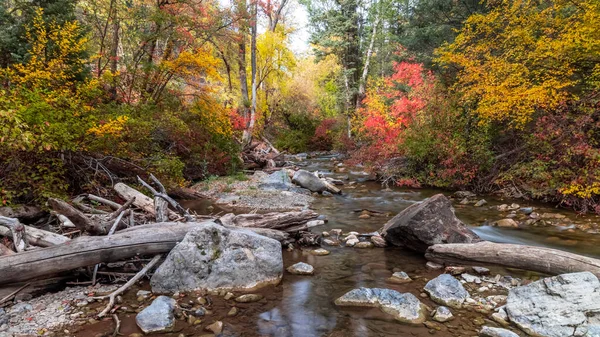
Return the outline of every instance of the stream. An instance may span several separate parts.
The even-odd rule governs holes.
[[[456,317],[453,321],[438,325],[439,329],[397,323],[375,308],[361,308],[336,307],[334,300],[350,290],[359,287],[378,287],[413,293],[432,309],[438,306],[428,298],[421,296],[424,283],[442,273],[425,268],[426,261],[422,255],[394,247],[366,249],[323,246],[332,253],[326,256],[313,256],[305,249],[283,250],[284,268],[301,261],[314,265],[315,276],[299,276],[286,273],[280,285],[259,291],[266,299],[256,303],[236,304],[240,312],[234,317],[226,316],[230,306],[219,298],[213,298],[214,317],[206,318],[206,325],[218,319],[226,323],[227,329],[223,336],[275,336],[279,337],[352,336],[476,336],[483,322],[488,325],[487,315],[465,310],[452,310]],[[557,209],[545,204],[486,197],[488,204],[482,207],[454,203],[457,216],[471,227],[483,239],[496,242],[536,245],[556,248],[594,257],[600,257],[600,235],[573,229],[572,222],[588,224],[591,229],[600,222],[597,216],[579,217],[576,213]],[[320,172],[327,176],[363,182],[342,186],[344,194],[331,197],[318,197],[311,207],[317,212],[326,215],[329,221],[323,226],[315,228],[313,233],[339,228],[345,232],[354,231],[365,233],[376,231],[394,215],[410,205],[443,191],[431,189],[412,190],[399,188],[384,188],[378,182],[364,181],[365,175],[360,169],[334,173],[334,161],[330,155],[299,162],[307,170]],[[537,213],[560,213],[567,216],[562,225],[521,229],[508,229],[482,225],[504,218],[495,206],[514,203],[534,207]],[[200,336],[208,332],[178,320],[176,331],[162,336]],[[76,336],[95,336],[99,332],[112,332],[111,321],[103,322],[81,328]],[[487,266],[493,273],[537,280],[540,274]],[[124,316],[121,333],[125,336],[140,332],[135,325],[135,313]],[[405,271],[415,281],[405,284],[393,284],[386,281],[394,271]],[[379,215],[364,219],[358,217],[363,209],[377,211]],[[197,212],[206,212],[206,204],[196,204]]]

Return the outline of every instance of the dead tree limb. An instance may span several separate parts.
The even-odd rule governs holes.
[[[136,197],[135,196],[130,199],[123,205],[120,207],[109,216],[108,220],[113,220],[119,216],[132,205],[135,201]]]
[[[237,215],[227,214],[219,219],[223,225],[242,227],[265,228],[287,231],[287,229],[305,225],[310,221],[318,218],[319,214],[310,210],[304,210],[306,211],[288,212],[281,213],[277,212],[262,214],[243,214]]]
[[[118,193],[120,197],[126,200],[129,200],[134,197],[137,199],[132,204],[155,217],[156,215],[153,199],[147,196],[135,189],[125,184],[121,183],[116,183],[113,188]],[[172,220],[176,219],[178,217],[176,213],[170,210],[168,211],[169,219]]]
[[[24,225],[27,234],[27,238],[30,244],[41,247],[48,247],[64,243],[70,241],[68,237],[33,227]],[[11,236],[11,231],[7,228],[0,226],[0,236]]]
[[[155,197],[159,197],[163,199],[169,203],[172,207],[188,221],[194,221],[195,219],[189,213],[186,209],[185,209],[177,202],[167,194],[166,190],[162,184],[154,175],[150,174],[150,179],[158,186],[160,191],[158,191],[151,186],[138,176],[137,178],[140,183],[145,187],[150,190],[150,191]]]
[[[106,205],[115,210],[119,209],[121,206],[121,205],[117,203],[107,199],[91,194],[87,194],[87,198],[90,200],[92,200]]]
[[[590,271],[600,278],[600,260],[562,251],[554,249],[514,244],[503,244],[484,241],[471,244],[437,244],[429,247],[425,255],[427,259],[437,263],[456,264],[492,264],[555,275],[559,274],[586,271]]]
[[[15,218],[11,218],[0,216],[0,225],[8,228],[11,234],[16,251],[19,252],[25,251],[29,246],[29,243],[27,235],[25,226],[19,222],[19,220]]]
[[[158,254],[148,264],[126,283],[110,294],[106,296],[95,297],[93,298],[97,300],[101,300],[109,298],[109,302],[103,311],[98,314],[98,317],[104,317],[112,308],[114,304],[116,296],[122,293],[134,284],[141,278],[159,261],[162,255]]]
[[[9,300],[20,292],[26,288],[31,284],[29,283],[27,283],[3,298],[1,299],[0,300],[0,304],[2,304]]]
[[[93,222],[87,216],[77,209],[66,202],[55,198],[49,198],[48,202],[50,206],[56,213],[61,214],[67,217],[79,230],[84,231],[92,231],[95,226]]]

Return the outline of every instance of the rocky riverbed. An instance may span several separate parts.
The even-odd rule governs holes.
[[[311,160],[300,159],[295,163],[310,172],[319,171],[326,181],[337,184],[345,193],[338,195],[312,193],[293,184],[291,174],[258,172],[244,180],[224,178],[194,188],[208,198],[204,201],[186,204],[204,213],[214,213],[222,209],[267,211],[312,208],[329,218],[328,223],[311,231],[322,235],[321,247],[284,247],[281,251],[281,282],[258,289],[228,289],[212,285],[212,290],[163,289],[152,292],[151,283],[146,279],[132,287],[119,298],[115,313],[121,322],[120,335],[135,337],[144,334],[140,325],[147,321],[165,326],[154,335],[171,336],[418,336],[522,336],[532,332],[554,337],[567,332],[575,336],[598,336],[596,325],[598,282],[593,275],[579,274],[548,278],[538,274],[489,266],[470,267],[458,266],[443,267],[427,262],[421,254],[390,246],[375,232],[401,210],[439,192],[426,190],[417,191],[381,188],[361,167],[346,167],[338,156],[322,156]],[[481,198],[455,195],[452,202],[460,219],[467,224],[484,226],[470,228],[477,234],[507,241],[553,245],[597,256],[593,243],[588,246],[583,242],[595,242],[592,233],[596,217],[579,218],[568,212],[562,217],[543,215],[557,213],[546,205],[523,203],[516,208],[512,201],[491,198],[477,206]],[[106,301],[95,301],[90,298],[111,288],[78,287],[11,305],[0,311],[0,336],[50,335],[61,336],[111,336],[115,328],[112,314],[100,320],[96,315],[105,308]],[[170,261],[172,265],[192,254],[215,261],[228,256],[233,260],[260,257],[260,253],[246,254],[252,245],[222,255],[225,250],[221,240],[209,250],[195,250],[193,243],[211,239],[197,236]],[[512,219],[518,226],[501,227],[494,223],[504,219]],[[200,276],[204,272],[193,263],[184,268]],[[172,273],[175,288],[187,276]],[[526,221],[539,213],[543,226]],[[578,225],[563,230],[561,224],[589,224],[589,228]],[[547,243],[545,238],[554,236],[559,239]],[[559,312],[560,320],[546,312]],[[576,245],[564,244],[567,240],[577,241]],[[169,280],[163,270],[161,278]]]

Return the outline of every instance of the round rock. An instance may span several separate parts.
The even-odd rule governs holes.
[[[314,273],[314,269],[312,265],[303,262],[299,262],[287,268],[287,271],[292,274],[301,275],[313,275]]]

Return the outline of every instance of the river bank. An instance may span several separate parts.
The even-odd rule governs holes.
[[[194,292],[174,295],[179,307],[194,309],[203,307],[211,311],[206,316],[190,319],[185,310],[177,310],[174,330],[157,335],[170,336],[212,334],[205,329],[218,321],[223,322],[230,336],[395,336],[399,333],[416,336],[428,336],[432,333],[441,336],[476,336],[483,325],[501,327],[490,318],[494,310],[503,304],[502,296],[508,296],[508,289],[537,280],[544,275],[489,266],[490,275],[478,275],[474,270],[465,269],[466,276],[456,275],[471,295],[473,302],[460,309],[451,309],[455,318],[448,322],[442,323],[428,319],[425,324],[409,325],[399,323],[376,308],[353,308],[335,306],[334,301],[349,291],[360,287],[385,288],[413,294],[432,310],[439,305],[423,292],[427,282],[443,274],[445,270],[428,268],[423,255],[395,247],[362,249],[342,246],[330,246],[323,242],[322,247],[329,251],[329,255],[319,256],[312,254],[313,248],[298,248],[283,251],[284,270],[300,261],[314,266],[314,276],[303,276],[285,273],[280,284],[254,292],[264,297],[257,302],[240,304],[225,293],[213,294]],[[334,233],[337,228],[344,232],[370,233],[377,230],[394,215],[403,209],[438,192],[433,190],[384,189],[358,168],[348,168],[348,172],[335,172],[339,165],[330,156],[299,162],[305,170],[321,172],[325,176],[344,181],[343,195],[315,196],[305,205],[326,216],[329,222],[311,231]],[[576,228],[561,231],[558,226],[506,228],[484,226],[472,228],[483,237],[480,233],[503,239],[545,245],[543,237],[552,232],[563,241],[581,237],[577,244],[554,242],[557,246],[572,250],[579,250],[588,255],[597,256],[593,246],[581,248],[581,242],[597,240]],[[65,297],[69,305],[69,317],[73,317],[73,323],[58,330],[43,332],[60,336],[90,336],[111,335],[114,329],[113,319],[96,320],[95,315],[104,308],[104,302],[90,301],[81,307]],[[151,303],[155,296],[138,296],[138,291],[151,289],[145,280],[124,293],[116,312],[121,320],[121,334],[131,337],[141,333],[134,321],[136,314]],[[498,211],[495,206],[507,200],[489,200],[485,206],[463,205],[455,199],[454,206],[459,218],[471,225],[500,220],[510,213]],[[254,190],[267,175],[260,173],[255,177],[241,182],[235,181],[215,189],[227,194],[235,194],[237,189]],[[211,213],[222,212],[220,206],[208,200],[197,202],[197,210]],[[394,272],[405,272],[414,281],[401,284],[393,283],[389,280]],[[94,288],[80,287],[80,292],[87,294],[100,292]],[[19,316],[25,321],[37,313],[34,309]],[[535,212],[548,213],[547,208],[535,205]],[[271,194],[272,198],[279,196],[277,192]],[[235,291],[234,296],[243,294]]]

